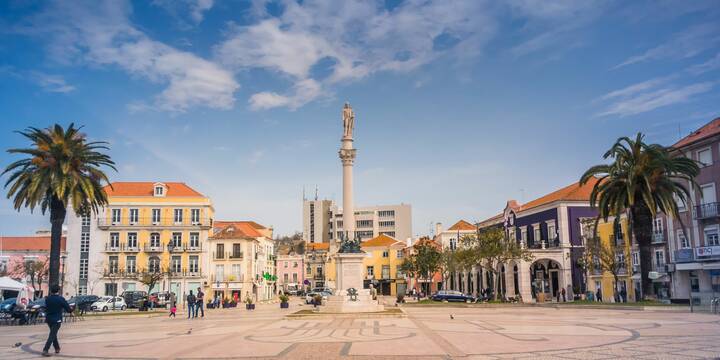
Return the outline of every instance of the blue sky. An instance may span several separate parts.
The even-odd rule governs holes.
[[[582,1],[540,0],[484,1],[222,1],[204,0],[123,2],[119,1],[4,1],[0,8],[0,141],[4,148],[27,145],[14,131],[30,126],[44,127],[56,122],[83,124],[90,138],[109,141],[119,172],[109,174],[116,181],[183,181],[212,198],[219,219],[252,219],[274,227],[280,235],[301,229],[301,199],[303,186],[311,194],[317,184],[321,197],[341,199],[341,166],[338,157],[342,102],[351,101],[356,113],[355,203],[361,205],[409,202],[413,207],[413,233],[428,234],[431,222],[451,223],[458,219],[479,220],[498,213],[509,198],[525,201],[576,181],[584,169],[601,161],[601,155],[617,137],[643,131],[650,141],[668,145],[720,114],[720,4],[716,1]],[[18,214],[4,197],[0,202],[0,235],[22,234],[48,227],[46,218],[24,210]],[[3,152],[0,157],[3,168],[15,158]]]

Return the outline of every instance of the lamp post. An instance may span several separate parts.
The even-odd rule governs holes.
[[[171,282],[172,274],[172,253],[175,249],[175,245],[173,241],[171,240],[170,239],[167,246],[169,254],[168,279],[168,290],[172,295],[172,280]]]
[[[63,254],[61,257],[61,273],[60,290],[60,294],[63,295],[64,293],[65,272],[65,264],[67,256],[68,255]]]

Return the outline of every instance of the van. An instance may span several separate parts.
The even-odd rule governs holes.
[[[143,301],[147,299],[147,292],[143,291],[124,291],[121,295],[127,304],[128,308],[137,308],[142,305]]]

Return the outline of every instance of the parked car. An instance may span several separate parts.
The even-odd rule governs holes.
[[[155,292],[150,294],[149,300],[155,303],[155,307],[166,307],[168,303],[169,304],[171,297],[170,292]]]
[[[124,291],[120,296],[122,297],[126,304],[130,308],[136,308],[140,307],[147,298],[147,292],[143,291]]]
[[[442,290],[434,294],[431,299],[435,301],[452,302],[450,301],[459,302],[474,302],[475,298],[469,295],[464,294],[460,291],[448,290]]]
[[[72,309],[77,308],[82,312],[90,310],[90,306],[94,303],[101,299],[96,295],[79,295],[72,297],[68,300],[68,302]]]
[[[324,292],[329,294],[332,295],[333,291],[328,287],[315,287],[317,288],[313,288],[312,291],[313,292],[319,293],[320,292]]]
[[[27,311],[28,319],[31,320],[37,319],[39,317],[44,317],[46,312],[46,303],[45,300],[47,299],[43,297],[29,303],[27,307]]]
[[[16,304],[17,300],[16,298],[10,298],[6,299],[0,303],[0,312],[5,313],[11,313],[14,308]]]
[[[314,297],[318,294],[322,296],[322,300],[325,301],[329,298],[328,297],[332,295],[330,292],[322,291],[318,292],[310,292],[305,295],[305,300],[306,304],[312,304],[314,300]]]
[[[286,293],[287,294],[293,296],[298,296],[302,294],[302,290],[300,285],[298,284],[288,284],[285,291]]]
[[[90,309],[94,311],[100,311],[105,312],[109,310],[114,309],[125,310],[127,307],[125,300],[121,297],[104,296],[90,306]]]

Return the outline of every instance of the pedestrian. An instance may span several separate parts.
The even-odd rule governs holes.
[[[563,288],[562,290],[561,288],[562,302],[566,302],[567,301],[566,298],[566,290]]]
[[[176,312],[177,308],[176,308],[175,304],[171,304],[170,311],[170,313],[168,317],[172,317],[175,318],[176,316]]]
[[[198,313],[198,310],[201,314],[201,317],[204,317],[204,308],[203,310],[204,302],[204,293],[202,292],[200,287],[198,287],[197,290],[196,303],[196,307],[194,317],[197,317]]]
[[[176,294],[173,292],[171,292],[170,295],[170,306],[172,307],[176,307],[177,299]]]
[[[191,289],[189,293],[186,298],[186,305],[188,313],[188,318],[194,317],[195,313],[195,308],[196,298]]]
[[[598,302],[602,302],[602,292],[600,287],[599,286],[596,292],[596,298]]]
[[[63,310],[71,314],[72,310],[67,302],[63,297],[58,294],[60,290],[58,285],[53,285],[50,290],[51,295],[46,298],[46,322],[49,328],[49,336],[43,349],[42,356],[47,357],[51,355],[48,352],[51,345],[53,345],[56,354],[59,354],[61,349],[57,337],[62,322]]]
[[[626,289],[627,288],[623,287],[620,292],[620,295],[623,303],[626,303],[627,301],[627,294]]]
[[[558,303],[560,302],[561,296],[561,292],[556,290],[556,298]]]

